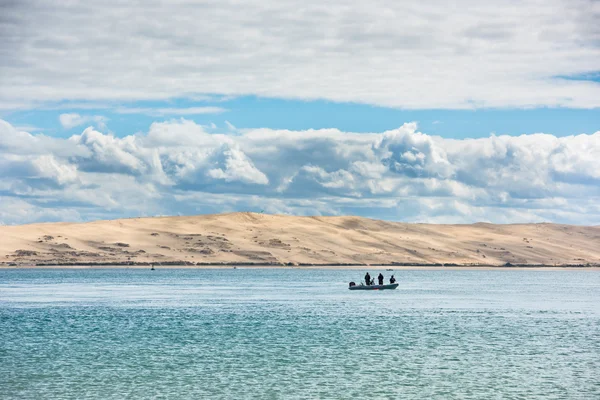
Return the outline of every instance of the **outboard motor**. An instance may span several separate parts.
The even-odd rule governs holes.
[[[350,287],[356,286],[355,282],[350,282],[349,284],[349,288]]]

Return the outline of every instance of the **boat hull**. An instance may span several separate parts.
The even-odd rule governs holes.
[[[391,290],[395,289],[399,286],[398,282],[393,284],[381,285],[359,285],[351,286],[350,285],[349,290],[384,290],[388,289]]]

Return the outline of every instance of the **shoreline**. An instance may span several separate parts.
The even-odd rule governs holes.
[[[596,265],[590,266],[562,265],[522,265],[504,266],[500,265],[496,266],[492,265],[452,265],[448,266],[436,265],[336,265],[329,264],[313,265],[280,265],[258,264],[200,264],[196,265],[184,264],[174,264],[170,265],[154,265],[155,270],[164,269],[289,269],[312,270],[316,269],[329,270],[366,270],[383,271],[388,270],[392,271],[413,270],[439,271],[442,270],[457,271],[476,270],[522,270],[555,271],[561,270],[568,271],[578,270],[587,271],[600,271],[600,266]],[[94,264],[62,265],[0,265],[0,270],[33,269],[72,269],[76,270],[85,269],[150,269],[152,264],[143,265],[137,264],[132,265],[114,264]]]

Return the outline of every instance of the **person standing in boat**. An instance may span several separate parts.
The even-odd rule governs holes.
[[[390,282],[390,284],[394,284],[396,281],[395,277],[393,276],[395,275],[392,275],[389,280]]]
[[[380,273],[378,276],[378,281],[379,285],[383,285],[384,280],[384,276]]]
[[[367,272],[365,275],[364,280],[365,278],[365,284],[367,285],[371,285],[371,278],[369,273]]]

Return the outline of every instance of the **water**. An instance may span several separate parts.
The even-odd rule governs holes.
[[[5,399],[159,399],[203,398],[210,399],[309,399],[384,398],[397,399],[600,399],[600,271],[395,271],[401,287],[394,291],[368,292],[347,290],[347,281],[360,281],[364,271],[247,269],[199,270],[0,270],[0,398]]]

